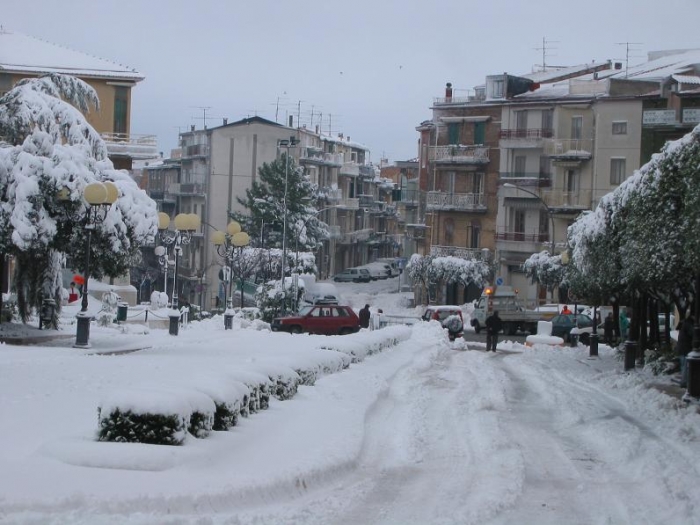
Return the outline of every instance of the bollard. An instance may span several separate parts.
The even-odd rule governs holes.
[[[171,313],[169,317],[170,321],[169,326],[169,334],[172,335],[177,336],[179,331],[179,324],[180,316],[179,311],[175,313]]]
[[[234,316],[231,314],[225,314],[224,317],[224,324],[225,330],[233,329],[232,328],[232,321]]]
[[[624,357],[624,371],[634,370],[635,366],[637,347],[638,343],[635,341],[631,341],[629,340],[624,343],[625,344]]]
[[[700,400],[700,353],[693,351],[686,357],[687,377],[687,395]]]
[[[597,357],[598,355],[598,341],[599,337],[598,334],[594,333],[590,335],[589,344],[589,357]]]

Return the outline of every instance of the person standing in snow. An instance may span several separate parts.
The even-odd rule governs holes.
[[[626,312],[627,311],[621,310],[619,316],[619,321],[620,335],[623,341],[627,339],[630,322]]]
[[[359,315],[360,328],[368,328],[371,314],[370,313],[370,307],[367,303],[364,308],[360,310]]]
[[[487,330],[486,345],[486,350],[496,352],[496,349],[498,341],[498,335],[503,327],[502,321],[498,314],[498,310],[494,310],[493,314],[486,319],[485,324]]]
[[[685,320],[681,321],[677,327],[678,333],[678,338],[676,346],[676,352],[679,357],[681,369],[680,387],[686,388],[687,384],[687,355],[691,351],[692,346],[694,319],[692,315],[688,315]]]
[[[613,341],[614,321],[612,312],[609,312],[604,322],[604,340],[606,345],[613,346]]]

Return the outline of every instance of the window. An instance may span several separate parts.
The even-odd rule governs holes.
[[[565,186],[566,185],[565,191],[569,193],[574,193],[578,191],[578,181],[579,179],[577,170],[566,170]]]
[[[115,86],[114,111],[114,120],[113,131],[117,134],[127,134],[128,101],[128,88],[120,86]]]
[[[514,175],[517,177],[521,177],[525,176],[526,170],[526,156],[516,156],[514,160]]]
[[[460,140],[460,134],[459,123],[448,123],[448,141],[450,145],[454,145],[459,144]]]
[[[448,246],[452,246],[454,241],[454,236],[455,226],[454,219],[451,218],[447,218],[444,223],[445,244]]]
[[[0,96],[12,89],[12,78],[10,74],[4,73],[0,73]]]
[[[553,112],[552,108],[547,110],[543,110],[542,112],[541,127],[543,131],[548,132],[545,136],[551,136],[551,132],[553,128]]]
[[[454,171],[451,171],[446,173],[444,181],[444,187],[446,192],[451,193],[455,193],[455,183],[456,175]]]
[[[583,116],[573,116],[571,122],[571,139],[582,139],[582,130]]]
[[[470,242],[469,247],[473,249],[479,248],[480,246],[481,226],[479,221],[475,219],[472,223],[470,228],[471,230]]]
[[[611,158],[610,171],[610,185],[617,185],[621,184],[626,177],[626,158]]]
[[[484,190],[484,172],[472,172],[472,192],[476,194],[483,194]]]
[[[525,210],[521,209],[514,209],[512,216],[512,228],[513,232],[521,234],[525,232]]]
[[[551,162],[549,156],[541,155],[539,159],[539,173],[540,177],[548,178],[551,173],[551,168],[550,170]]]
[[[524,133],[527,129],[527,124],[528,116],[527,111],[515,111],[516,125],[516,129],[524,134],[523,135],[518,132],[518,136],[525,136]]]
[[[612,124],[612,134],[615,135],[626,135],[627,133],[627,122],[625,121],[614,121]]]
[[[545,210],[540,210],[539,223],[539,233],[543,235],[549,234],[550,222],[550,217],[549,213]]]
[[[502,80],[494,80],[492,86],[492,98],[503,98],[504,94],[504,80],[500,79]]]

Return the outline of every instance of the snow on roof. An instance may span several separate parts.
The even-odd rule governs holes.
[[[594,62],[589,64],[583,64],[571,66],[558,66],[550,67],[545,71],[540,71],[522,75],[518,75],[539,83],[546,83],[563,77],[578,76],[582,76],[598,67],[606,66],[605,62],[598,63]]]
[[[684,84],[700,84],[700,77],[691,75],[685,75],[675,74],[671,77],[678,82]]]
[[[144,76],[132,68],[107,60],[16,32],[0,27],[0,71],[10,73],[38,74],[49,73],[59,73],[68,74],[80,77],[106,77],[137,82],[143,80]]]
[[[685,50],[662,52],[649,52],[650,60],[641,64],[630,66],[625,72],[625,69],[609,72],[601,72],[600,77],[609,77],[624,78],[640,80],[663,80],[673,75],[680,74],[686,74],[696,71],[700,68],[700,49]]]

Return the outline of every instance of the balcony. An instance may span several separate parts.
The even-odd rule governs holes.
[[[318,148],[310,147],[301,148],[300,155],[300,163],[309,163],[319,165],[324,165],[328,166],[339,167],[343,165],[343,156],[340,154],[327,153]]]
[[[172,195],[188,196],[187,195],[193,196],[196,195],[205,195],[207,190],[205,184],[199,183],[179,183],[175,184],[170,184],[166,192]]]
[[[592,159],[593,143],[593,139],[549,139],[544,142],[545,154],[549,156],[554,162],[561,161],[567,162],[572,161],[582,161]]]
[[[538,172],[499,172],[499,183],[510,183],[517,186],[530,187],[550,187],[552,182],[551,174]]]
[[[396,191],[398,192],[395,194],[394,203],[400,203],[405,206],[418,206],[419,202],[420,192],[417,190],[411,190],[401,189]]]
[[[155,135],[142,135],[130,134],[108,133],[102,133],[101,136],[105,143],[107,150],[109,156],[118,156],[141,160],[157,158],[159,154],[157,146],[157,139]]]
[[[481,260],[483,257],[483,251],[479,248],[464,248],[449,246],[432,245],[430,248],[430,255],[437,257],[446,257],[451,256],[469,260]]]
[[[541,196],[545,203],[553,210],[561,213],[572,212],[578,212],[585,209],[591,209],[591,190],[581,190],[573,192],[558,190],[549,190],[541,192]]]
[[[482,193],[451,193],[431,191],[427,193],[427,200],[426,204],[428,210],[448,210],[461,211],[482,212],[486,212],[486,196]]]
[[[340,240],[341,244],[353,244],[361,242],[365,242],[369,240],[374,231],[373,229],[369,228],[365,229],[359,230],[352,232],[343,234]]]
[[[344,162],[339,171],[339,175],[354,177],[358,177],[360,173],[360,165],[355,162]]]
[[[355,198],[341,198],[338,203],[338,207],[350,210],[358,210],[360,206],[359,205],[359,199]]]
[[[336,225],[332,225],[328,227],[328,228],[331,240],[332,239],[338,239],[342,237],[342,232],[340,226]]]
[[[542,148],[544,139],[552,138],[554,134],[552,129],[527,128],[529,129],[502,129],[499,134],[500,141],[499,146],[504,149],[525,148]]]
[[[181,155],[182,159],[188,159],[196,157],[204,157],[208,155],[209,151],[208,145],[204,144],[196,144],[182,147],[182,153]]]
[[[489,163],[489,148],[485,146],[473,146],[451,145],[445,146],[434,146],[430,147],[430,160],[438,164],[477,164],[481,165]]]

